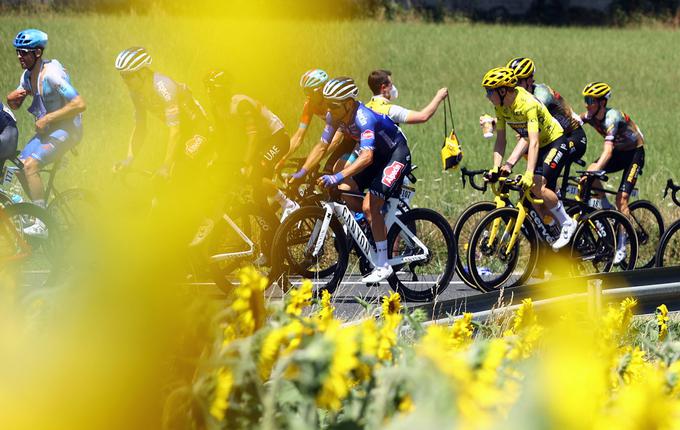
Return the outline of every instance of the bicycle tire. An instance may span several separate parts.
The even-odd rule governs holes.
[[[272,257],[281,268],[284,277],[288,278],[292,275],[298,275],[315,283],[314,292],[318,296],[324,289],[333,294],[346,273],[349,256],[346,237],[342,225],[335,217],[331,218],[329,229],[326,233],[320,256],[313,259],[309,256],[309,249],[308,244],[316,226],[322,222],[326,213],[324,208],[310,206],[301,208],[288,217],[276,232],[272,247]],[[328,273],[331,267],[333,272]],[[329,257],[331,253],[337,254]]]
[[[390,287],[408,301],[432,301],[447,288],[455,270],[456,256],[457,249],[453,232],[449,223],[442,215],[430,209],[416,208],[398,216],[399,220],[427,246],[430,253],[429,258],[423,262],[415,262],[393,267],[395,273],[387,279]],[[395,243],[403,230],[396,222],[390,229],[387,237],[389,258],[394,257]],[[422,272],[416,274],[417,269],[434,262],[435,264],[428,273]],[[443,259],[433,259],[435,249],[444,251],[447,256]],[[434,278],[426,281],[426,286],[423,290],[413,288],[423,283],[419,280],[424,276]],[[404,249],[399,248],[400,253],[413,251],[414,245],[401,241],[406,245]],[[429,243],[439,243],[442,238],[445,246],[441,248],[436,248]],[[421,224],[421,221],[430,222],[434,227],[433,231]],[[430,240],[436,235],[441,237]]]
[[[656,267],[667,267],[673,265],[680,265],[680,220],[677,220],[666,230],[661,240],[659,245],[655,263]]]
[[[534,271],[538,257],[538,237],[534,227],[528,217],[524,220],[520,234],[509,256],[497,256],[502,268],[504,261],[508,264],[497,276],[484,277],[482,273],[494,269],[483,265],[479,257],[490,257],[498,251],[504,252],[504,248],[498,248],[498,244],[495,240],[491,249],[482,243],[489,238],[489,228],[496,220],[500,220],[504,226],[512,219],[516,220],[519,212],[517,208],[506,207],[493,210],[480,221],[472,235],[468,252],[468,263],[470,267],[470,273],[476,285],[483,291],[488,292],[502,287],[511,288],[525,283]],[[522,238],[528,243],[528,249],[521,250]],[[520,268],[519,276],[512,279],[518,264]],[[523,264],[519,265],[521,255]],[[479,255],[477,251],[481,244]],[[507,238],[501,237],[501,241]],[[528,257],[524,254],[528,251]]]
[[[655,266],[656,255],[656,251],[663,236],[665,228],[663,218],[658,208],[648,200],[637,200],[629,204],[630,218],[635,229],[638,240],[638,260],[635,268],[649,268]]]
[[[17,233],[30,247],[29,255],[20,261],[20,270],[23,277],[31,277],[35,278],[31,285],[38,284],[43,285],[50,284],[54,279],[56,269],[59,265],[58,256],[63,255],[60,245],[60,236],[56,224],[47,211],[31,203],[15,203],[3,209],[8,218],[13,225]],[[30,236],[24,233],[23,229],[37,221],[42,221],[46,227],[46,236]]]
[[[474,225],[470,225],[471,219],[474,224],[474,217],[487,213],[496,208],[496,204],[489,201],[481,201],[473,204],[463,211],[454,224],[452,229],[457,249],[457,255],[455,267],[456,273],[464,283],[473,288],[480,290],[469,273],[469,269],[467,257],[471,234],[478,223],[479,219]],[[470,235],[466,234],[467,228],[471,226]]]
[[[624,228],[628,237],[629,247],[627,251],[627,258],[617,265],[624,270],[634,270],[637,259],[638,245],[634,228],[628,218],[618,211],[609,209],[603,209],[592,212],[581,220],[574,234],[571,244],[571,254],[584,261],[600,261],[604,262],[603,268],[597,271],[604,273],[614,271],[613,257],[617,246],[619,226]],[[595,242],[589,241],[597,245],[595,249],[589,248],[589,255],[584,255],[584,247],[583,237],[593,237],[589,229],[594,227],[600,240]],[[582,270],[575,269],[578,273],[583,274]],[[610,234],[611,238],[607,239]]]

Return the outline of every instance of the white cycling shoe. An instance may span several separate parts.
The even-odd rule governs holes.
[[[552,250],[556,251],[567,245],[570,241],[577,227],[577,222],[573,220],[570,220],[562,225],[560,233],[560,237],[552,244]]]
[[[37,218],[32,225],[28,226],[23,229],[23,233],[28,236],[33,237],[39,238],[43,238],[43,239],[48,237],[48,231],[47,227],[44,222]]]
[[[393,268],[388,265],[387,266],[377,267],[369,274],[362,278],[362,282],[368,284],[374,284],[383,281],[389,277],[393,274]]]
[[[280,221],[282,222],[289,216],[294,212],[300,208],[300,205],[296,202],[290,202],[293,204],[287,206],[283,208],[283,210]]]
[[[627,255],[626,248],[624,247],[617,249],[612,263],[616,265],[619,264],[625,259]]]

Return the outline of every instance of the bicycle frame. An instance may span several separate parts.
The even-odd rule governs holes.
[[[323,246],[324,239],[329,228],[332,219],[334,215],[347,227],[347,230],[363,254],[373,266],[376,266],[377,257],[376,252],[356,220],[353,213],[346,205],[335,202],[324,202],[323,206],[325,210],[325,214],[322,222],[316,224],[308,243],[308,249],[312,248],[312,256],[317,258]],[[400,256],[387,260],[390,266],[426,260],[429,256],[429,251],[423,242],[419,240],[397,216],[399,199],[391,198],[387,201],[388,206],[388,210],[385,217],[385,222],[388,229],[395,224],[399,226],[404,234],[403,238],[421,249],[424,253],[410,256]]]
[[[250,238],[239,228],[227,214],[223,214],[222,217],[227,223],[238,235],[248,247],[248,250],[244,251],[233,252],[217,254],[213,255],[209,257],[209,261],[213,263],[220,262],[232,259],[247,257],[254,255],[254,244]]]
[[[19,252],[6,257],[0,258],[0,263],[4,264],[20,260],[31,255],[31,247],[18,232],[7,215],[1,207],[0,209],[0,237],[4,237],[1,241],[7,241],[7,243],[16,243],[19,247]]]

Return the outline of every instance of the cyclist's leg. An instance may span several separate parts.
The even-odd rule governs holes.
[[[364,213],[368,220],[375,240],[378,257],[376,270],[366,278],[372,279],[372,277],[385,279],[385,274],[389,275],[385,268],[391,273],[391,269],[387,264],[387,234],[384,216],[381,211],[385,202],[394,192],[400,188],[406,173],[410,171],[411,165],[411,155],[407,145],[398,145],[392,152],[386,162],[374,161],[381,170],[380,174],[373,179],[369,187],[369,192],[364,199],[363,206]],[[385,273],[377,273],[381,270]]]
[[[563,136],[548,145],[550,149],[543,160],[541,171],[541,196],[546,207],[561,227],[560,237],[553,243],[553,249],[558,249],[566,245],[570,240],[576,229],[577,223],[569,217],[561,201],[555,191],[558,178],[569,157],[569,141]]]
[[[634,152],[629,165],[623,170],[620,186],[616,198],[616,205],[619,211],[623,213],[625,216],[630,217],[630,211],[628,205],[630,195],[636,184],[638,177],[642,172],[644,165],[644,161],[645,155],[643,146],[642,147],[630,152]]]
[[[18,177],[24,189],[33,202],[39,206],[45,206],[44,186],[38,173],[40,168],[45,166],[53,162],[67,151],[76,145],[80,141],[81,135],[79,130],[58,129],[44,135],[36,134],[27,144],[22,151],[19,157],[24,164],[24,169],[18,173]]]
[[[17,149],[18,141],[18,130],[16,126],[8,124],[0,133],[0,173],[4,165],[5,160],[14,157]]]

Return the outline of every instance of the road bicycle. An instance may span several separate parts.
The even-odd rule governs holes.
[[[656,255],[655,263],[656,267],[661,267],[680,266],[680,218],[668,227],[660,241]],[[674,184],[673,179],[668,179],[666,185],[664,192],[665,199],[670,191],[672,200],[680,208],[680,186]]]
[[[343,202],[342,197],[364,199],[364,193],[335,190],[328,193],[320,206],[309,206],[300,208],[286,219],[275,235],[273,249],[274,257],[280,259],[288,275],[296,275],[313,280],[315,284],[315,294],[327,289],[332,294],[342,283],[353,284],[360,283],[359,278],[374,268],[377,260],[375,246],[368,225]],[[408,202],[415,192],[413,187],[402,187],[401,192],[387,200],[384,210],[387,229],[388,262],[393,268],[394,274],[387,279],[388,284],[406,300],[415,301],[430,301],[447,288],[454,272],[456,249],[450,225],[442,215],[430,209],[409,207]],[[359,252],[358,258],[349,259],[353,248]]]
[[[520,197],[515,207],[502,207],[489,212],[479,223],[472,234],[468,251],[468,263],[471,275],[477,287],[486,292],[503,287],[512,287],[526,283],[534,271],[540,254],[545,258],[549,255],[545,250],[560,235],[556,225],[546,225],[533,206],[542,204],[542,200],[534,197],[529,190],[524,189],[519,185],[521,175],[514,178],[500,178],[506,188],[518,192]],[[637,253],[637,239],[632,225],[625,216],[615,210],[599,210],[591,212],[587,204],[588,198],[579,198],[577,202],[581,210],[574,216],[578,225],[568,249],[569,274],[582,274],[596,272],[607,272],[612,270],[617,243],[617,234],[621,228],[628,236],[626,243],[627,259],[622,263],[623,269],[630,270],[634,269]],[[584,197],[590,194],[590,187],[595,179],[607,180],[603,171],[597,172],[579,172],[587,177],[586,185],[580,193]]]

